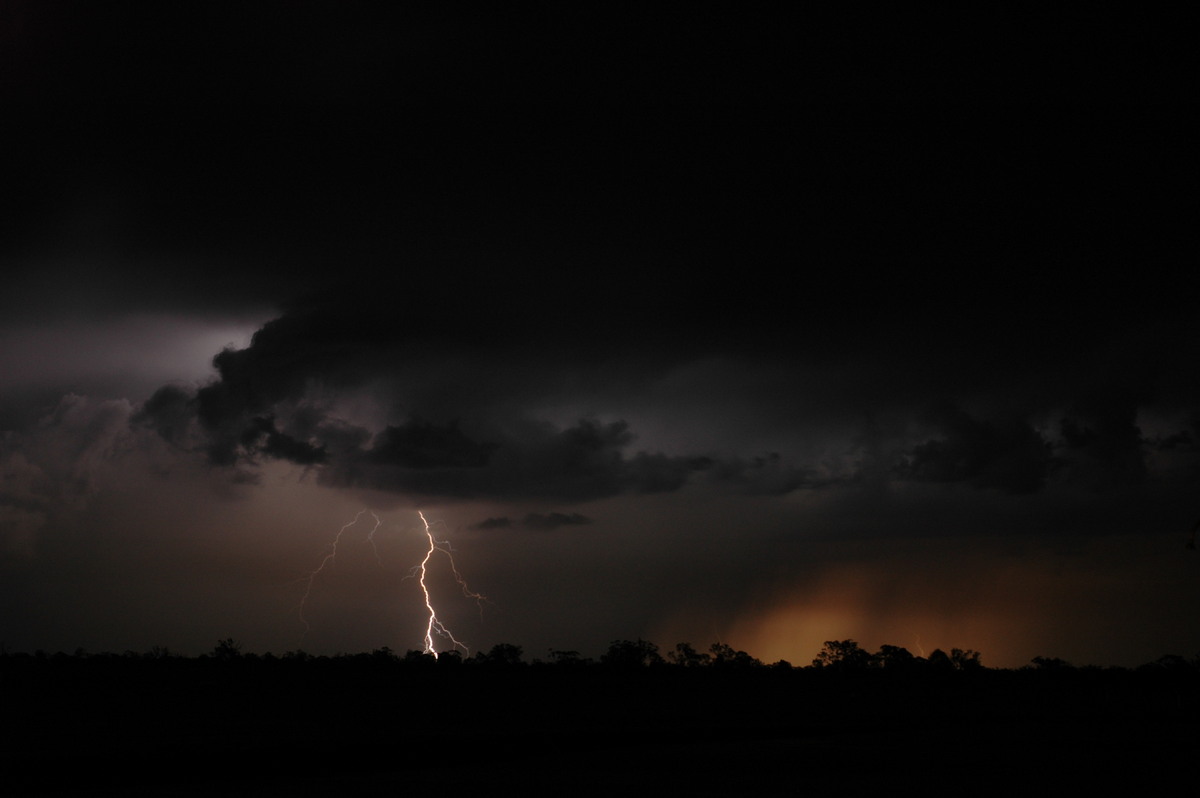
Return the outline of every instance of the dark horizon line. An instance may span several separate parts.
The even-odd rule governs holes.
[[[195,655],[175,653],[166,647],[152,646],[148,651],[88,651],[81,647],[70,653],[61,650],[10,651],[0,642],[0,659],[64,660],[183,661],[207,662],[264,661],[326,662],[367,659],[399,665],[499,667],[602,668],[608,669],[805,670],[848,673],[874,671],[904,672],[1043,671],[1093,670],[1134,671],[1149,669],[1200,671],[1200,653],[1190,658],[1168,652],[1153,660],[1132,666],[1087,664],[1077,665],[1057,657],[1035,656],[1026,664],[1015,667],[985,666],[979,651],[954,647],[948,653],[937,647],[927,657],[913,654],[903,647],[884,644],[874,654],[859,647],[854,640],[826,641],[824,648],[809,665],[796,665],[785,659],[769,663],[724,643],[712,643],[706,651],[697,651],[688,642],[680,642],[664,656],[657,645],[643,639],[614,641],[600,657],[586,657],[576,650],[548,649],[547,656],[526,660],[523,646],[500,642],[488,649],[466,654],[454,649],[434,653],[414,648],[399,652],[385,646],[355,653],[313,654],[297,648],[282,653],[242,651],[242,645],[231,638],[224,638],[209,651]]]

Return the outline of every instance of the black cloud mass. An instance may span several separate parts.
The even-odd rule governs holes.
[[[498,373],[486,368],[466,373],[436,365],[418,373],[409,370],[406,359],[429,363],[463,356],[440,343],[431,344],[408,326],[383,326],[360,305],[349,309],[312,307],[282,316],[256,332],[248,348],[224,350],[213,359],[218,379],[191,392],[174,385],[162,387],[146,402],[134,419],[177,446],[204,453],[213,466],[244,468],[264,459],[279,459],[305,466],[321,467],[320,478],[330,484],[440,496],[536,496],[582,500],[633,492],[658,492],[679,489],[693,472],[709,469],[706,458],[639,451],[626,454],[636,437],[624,421],[601,422],[587,417],[562,428],[503,407],[512,403],[511,366]],[[401,411],[405,418],[373,431],[347,422],[333,411],[337,397],[368,388],[398,408],[409,390],[398,375],[407,373],[421,382],[416,403]],[[424,414],[445,416],[447,409],[435,400],[448,382],[462,379],[467,397],[451,404],[452,412],[469,414],[428,421]],[[498,351],[484,340],[477,345],[489,358],[507,356],[510,343],[502,342]]]

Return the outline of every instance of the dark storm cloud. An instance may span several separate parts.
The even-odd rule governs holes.
[[[205,452],[211,464],[226,467],[252,464],[261,458],[286,460],[303,466],[321,466],[319,479],[328,485],[452,496],[546,497],[577,501],[629,493],[658,493],[678,490],[696,475],[707,472],[711,480],[749,493],[774,495],[831,484],[829,476],[785,464],[777,454],[756,459],[636,450],[636,435],[627,422],[586,418],[566,427],[530,418],[524,404],[536,400],[541,383],[553,389],[564,373],[580,373],[581,366],[560,352],[561,339],[544,345],[532,331],[488,337],[469,344],[455,340],[462,333],[434,334],[418,312],[392,325],[374,304],[336,298],[299,303],[255,333],[248,348],[222,350],[213,360],[218,378],[192,392],[174,384],[158,390],[134,418],[180,448]],[[366,389],[407,419],[373,431],[336,415],[336,398]],[[504,370],[465,369],[459,365],[466,350],[474,362],[508,358]],[[611,340],[614,351],[584,364],[602,374],[609,369],[608,358],[634,356]],[[531,347],[544,354],[534,366],[524,366],[511,354]],[[444,421],[421,418],[425,411],[443,415],[449,407],[459,414]],[[454,387],[461,380],[469,381],[469,391]]]
[[[193,392],[175,385],[162,387],[143,405],[136,419],[181,448],[205,452],[211,464],[226,467],[252,464],[260,458],[286,460],[304,466],[321,465],[320,480],[329,485],[453,496],[537,496],[581,500],[630,493],[678,491],[695,473],[712,470],[713,460],[703,455],[635,450],[636,433],[627,422],[585,418],[566,426],[540,420],[530,408],[568,382],[576,391],[627,392],[691,355],[695,344],[670,352],[651,331],[675,325],[678,316],[631,317],[629,324],[613,325],[614,335],[596,334],[610,323],[611,288],[558,304],[518,288],[516,293],[485,294],[466,292],[453,305],[459,313],[447,319],[444,304],[427,297],[398,313],[389,297],[363,297],[354,292],[335,292],[290,303],[282,315],[259,328],[246,349],[225,348],[212,359],[217,378]],[[391,417],[375,431],[338,415],[338,400],[367,391]],[[766,483],[743,464],[723,475],[758,490]],[[769,493],[804,484],[775,476]]]
[[[415,420],[401,426],[388,426],[377,435],[373,446],[366,454],[366,459],[373,464],[398,466],[403,468],[422,469],[443,467],[462,468],[481,468],[487,465],[498,444],[474,442],[463,434],[456,423],[441,425]]]
[[[522,528],[537,531],[551,531],[566,526],[584,526],[592,524],[592,519],[580,513],[571,513],[552,512],[548,513],[528,513],[519,523]],[[518,526],[517,522],[506,516],[488,518],[472,526],[473,529],[484,530],[502,530],[511,529]]]
[[[708,466],[695,458],[638,452],[629,457],[624,451],[635,439],[625,422],[617,421],[606,424],[585,418],[573,426],[561,429],[547,423],[525,423],[519,434],[496,435],[483,444],[469,440],[453,425],[441,429],[420,421],[405,425],[406,434],[391,426],[377,436],[371,449],[345,452],[319,475],[322,482],[340,486],[463,497],[537,497],[581,501],[630,493],[653,493],[677,490],[685,484],[689,474]]]
[[[536,495],[580,499],[630,492],[659,492],[679,489],[691,473],[708,467],[703,460],[648,452],[624,453],[636,437],[623,420],[606,423],[586,419],[565,428],[521,418],[523,410],[503,408],[531,390],[522,380],[512,381],[515,364],[501,371],[458,374],[454,365],[463,346],[452,331],[444,338],[431,336],[428,326],[436,321],[415,312],[396,322],[378,312],[379,304],[335,300],[324,305],[310,299],[263,326],[245,349],[225,349],[213,358],[217,379],[192,392],[175,385],[162,387],[142,407],[135,420],[156,430],[164,439],[183,448],[204,451],[213,466],[248,464],[260,457],[285,460],[302,465],[330,465],[320,473],[326,484],[449,495]],[[336,399],[368,386],[388,404],[415,390],[393,376],[405,369],[419,381],[416,398],[402,410],[407,420],[386,425],[377,433],[339,419],[315,394]],[[456,391],[458,406],[471,415],[465,428],[456,418],[440,421],[419,418],[425,409],[443,413],[445,385],[461,379],[474,381],[471,392]],[[501,358],[514,346],[526,347],[531,338],[499,335],[481,340],[471,348]],[[553,343],[544,366],[553,381],[555,369],[567,368]],[[412,362],[428,366],[413,371]]]
[[[240,442],[244,449],[256,449],[266,456],[276,459],[282,459],[300,465],[312,465],[324,463],[328,460],[325,446],[317,446],[297,439],[278,430],[272,417],[251,419],[251,427],[244,433]]]
[[[167,442],[179,448],[187,448],[191,437],[191,430],[195,417],[194,394],[183,387],[170,385],[159,388],[132,417],[133,422],[151,427]]]
[[[610,16],[535,7],[477,18],[339,4],[259,5],[230,28],[226,11],[142,13],[137,5],[15,4],[30,45],[10,55],[24,80],[3,83],[20,100],[56,96],[67,105],[56,125],[35,116],[17,131],[0,254],[24,263],[0,309],[30,314],[70,293],[70,313],[139,308],[282,306],[249,345],[216,354],[216,379],[198,389],[169,386],[149,397],[137,419],[168,441],[228,469],[276,459],[316,468],[325,484],[471,496],[543,496],[566,500],[673,491],[700,479],[764,497],[855,484],[872,468],[890,479],[977,486],[1018,496],[1044,489],[1049,475],[1089,469],[1137,480],[1140,441],[1124,420],[1099,411],[1070,414],[1050,457],[1030,411],[1059,412],[1080,400],[1079,371],[1120,372],[1111,344],[1141,332],[1136,360],[1168,336],[1143,330],[1187,304],[1189,271],[1167,257],[1190,249],[1191,218],[1170,195],[1190,191],[1170,145],[1191,142],[1171,111],[894,105],[891,99],[982,85],[918,59],[887,58],[885,89],[853,70],[818,87],[796,79],[828,44],[796,49],[788,25],[624,11]],[[641,450],[625,408],[673,369],[709,357],[784,374],[761,395],[737,394],[717,368],[696,391],[697,427],[722,430],[724,418],[750,419],[763,439],[731,453],[696,435],[669,451]],[[897,434],[857,467],[804,461],[771,440],[873,414],[899,416],[965,396],[1013,409],[942,415],[917,439]],[[679,25],[696,26],[702,48],[755,41],[760,75],[697,72]],[[884,99],[841,112],[819,107],[663,107],[673,98]],[[661,68],[636,76],[602,33],[576,48],[577,33],[619,29],[633,36],[636,51]],[[560,114],[551,109],[583,90],[607,101],[632,95],[662,101],[634,109],[582,102]],[[369,392],[382,407],[368,422],[344,412],[339,400]],[[420,113],[414,102],[452,95],[470,112]],[[985,84],[991,96],[1026,98],[1011,82],[1027,66]],[[150,99],[169,112],[130,117],[121,101]],[[1163,397],[1186,407],[1197,399],[1185,378]],[[507,103],[520,97],[555,101],[542,107]],[[1128,290],[1133,264],[1145,292]],[[854,441],[819,441],[852,452]],[[570,406],[546,421],[545,406]]]
[[[1070,466],[1070,478],[1099,490],[1142,483],[1147,476],[1145,455],[1148,444],[1136,422],[1140,403],[1120,392],[1090,397],[1081,402],[1074,415],[1065,417],[1060,422],[1063,460]],[[1168,437],[1175,437],[1188,431],[1185,430]]]
[[[1191,430],[1183,430],[1164,437],[1156,439],[1152,442],[1154,447],[1163,451],[1175,451],[1194,452],[1198,450],[1196,443],[1196,439]]]
[[[660,315],[644,313],[644,298],[621,303],[619,286],[572,294],[548,279],[555,301],[533,290],[528,276],[504,287],[493,278],[452,297],[444,286],[398,310],[389,293],[339,290],[294,300],[254,335],[248,348],[223,350],[212,360],[218,377],[195,391],[168,385],[148,399],[136,418],[179,447],[206,452],[211,464],[229,467],[275,458],[317,468],[325,485],[458,497],[543,497],[574,502],[629,493],[670,492],[700,478],[752,495],[784,495],[796,490],[833,488],[881,478],[994,489],[1016,496],[1041,491],[1050,477],[1082,484],[1137,483],[1145,474],[1142,436],[1135,423],[1138,411],[1164,401],[1187,407],[1188,390],[1153,388],[1166,366],[1160,356],[1143,357],[1134,379],[1109,352],[1111,331],[1086,342],[1055,339],[1039,326],[991,323],[1002,311],[989,305],[967,326],[968,307],[952,292],[910,318],[875,286],[856,301],[875,303],[881,323],[907,318],[900,335],[880,336],[827,308],[793,322],[782,314],[748,322],[745,310],[712,316],[707,335],[689,303],[665,304]],[[536,408],[546,397],[591,396],[595,406],[644,391],[672,369],[718,351],[752,368],[788,361],[828,372],[823,405],[852,404],[867,412],[901,417],[921,405],[939,408],[917,416],[919,438],[901,424],[851,465],[843,461],[862,445],[846,439],[829,463],[801,463],[792,455],[637,450],[637,434],[626,421],[585,418],[567,425],[540,420]],[[767,384],[772,397],[745,396],[739,414],[806,390],[803,369]],[[341,415],[339,400],[366,392],[381,408],[385,417],[367,425]],[[1059,370],[1065,346],[1083,346],[1101,366],[1084,373],[1086,389],[1073,384],[1081,375]],[[951,391],[988,397],[994,410],[975,416],[939,396]],[[737,407],[719,369],[705,376],[730,408]],[[1029,419],[1057,412],[1062,420],[1053,438]],[[849,382],[838,371],[837,357],[854,358]],[[791,429],[805,426],[787,419],[782,402],[779,416]],[[704,286],[701,295],[712,300],[716,287]],[[933,273],[918,275],[932,287]]]
[[[958,407],[944,407],[931,413],[928,419],[942,435],[917,444],[904,454],[902,462],[896,466],[896,473],[902,479],[942,483],[965,482],[980,488],[996,488],[1012,494],[1032,493],[1041,490],[1052,465],[1051,444],[1035,429],[1022,419],[983,420],[974,418]]]
[[[714,482],[732,485],[749,495],[772,496],[784,495],[796,490],[825,488],[851,481],[857,478],[854,473],[834,473],[811,467],[802,467],[789,463],[778,451],[751,458],[727,458],[720,461],[709,461],[704,467],[711,468],[711,477]]]
[[[360,384],[368,364],[377,361],[371,355],[390,340],[372,318],[353,313],[313,313],[306,307],[268,322],[254,334],[250,346],[242,349],[228,348],[214,355],[213,363],[219,377],[193,392],[178,386],[164,386],[146,401],[134,420],[153,427],[166,440],[182,447],[203,449],[213,465],[230,466],[259,454],[306,465],[324,462],[327,456],[321,445],[311,440],[315,429],[329,426],[331,437],[345,442],[347,433],[326,423],[319,409],[297,406],[314,383],[342,389]],[[282,406],[289,411],[289,429],[279,429],[275,411]]]
[[[995,489],[1014,496],[1040,492],[1054,485],[1079,487],[1092,492],[1134,488],[1146,482],[1150,474],[1148,456],[1154,450],[1186,456],[1195,452],[1192,429],[1184,428],[1153,438],[1146,437],[1137,422],[1139,413],[1156,410],[1160,405],[1147,397],[1136,399],[1120,389],[1108,389],[1071,403],[1067,408],[1042,408],[1041,416],[1058,414],[1055,423],[1040,429],[1016,411],[993,417],[978,417],[949,404],[922,414],[920,420],[936,431],[933,435],[910,442],[896,441],[884,459],[892,461],[891,475],[894,479],[946,484],[963,483],[979,489]]]

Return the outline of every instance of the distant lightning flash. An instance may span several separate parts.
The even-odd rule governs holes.
[[[305,589],[298,607],[298,615],[305,628],[305,635],[312,629],[304,614],[304,611],[314,583],[318,575],[323,572],[327,565],[333,565],[336,560],[338,546],[344,533],[350,528],[357,524],[363,514],[369,513],[375,521],[375,525],[367,536],[367,540],[375,551],[376,560],[379,560],[378,552],[375,548],[374,534],[382,523],[377,515],[364,508],[350,521],[341,527],[334,538],[329,552],[321,562],[319,566],[300,580],[305,582]]]
[[[417,511],[424,525],[429,543],[429,547],[422,562],[413,569],[413,574],[419,574],[419,583],[423,593],[425,606],[428,612],[428,620],[424,640],[424,653],[431,654],[435,659],[439,656],[434,644],[434,633],[449,641],[453,648],[460,648],[469,655],[468,647],[455,638],[448,628],[438,619],[426,581],[428,565],[436,550],[446,555],[450,563],[451,570],[465,596],[475,599],[479,603],[482,611],[482,602],[488,600],[483,595],[472,591],[457,569],[448,542],[435,540],[430,524],[421,511]]]
[[[489,600],[484,596],[471,590],[456,566],[449,541],[436,539],[431,525],[422,512],[418,510],[429,545],[420,564],[412,568],[406,579],[414,577],[418,580],[424,599],[424,605],[428,613],[428,620],[424,637],[424,652],[438,658],[438,652],[434,645],[434,634],[448,641],[452,647],[469,654],[469,648],[456,638],[437,616],[429,587],[426,581],[430,562],[436,552],[440,552],[448,558],[451,572],[466,597],[473,599],[479,604],[481,616],[483,610],[482,603]],[[377,562],[382,563],[374,537],[382,522],[378,515],[364,508],[351,520],[342,526],[335,535],[328,552],[316,568],[297,581],[304,582],[305,586],[297,611],[306,635],[312,629],[304,613],[316,579],[328,567],[333,567],[336,563],[338,548],[344,534],[358,523],[364,514],[370,514],[376,523],[365,539],[371,546]]]

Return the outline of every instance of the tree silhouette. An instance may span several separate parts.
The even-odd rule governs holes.
[[[667,654],[667,659],[671,664],[683,667],[698,667],[707,665],[712,661],[709,654],[696,651],[689,643],[681,642],[676,644],[675,649]]]
[[[241,650],[242,646],[231,638],[226,638],[218,641],[212,652],[212,657],[218,660],[225,661],[235,660],[242,656]]]
[[[473,659],[477,663],[491,666],[506,667],[516,666],[524,664],[522,660],[523,650],[520,646],[504,643],[498,643],[487,652],[477,652]]]
[[[583,658],[579,651],[573,650],[563,650],[551,649],[548,653],[549,662],[557,667],[570,668],[577,668],[589,664],[590,660]]]
[[[716,667],[733,668],[746,668],[761,665],[759,661],[746,652],[733,649],[730,645],[722,643],[715,643],[710,647],[711,659],[711,664]]]
[[[957,670],[964,671],[977,671],[982,669],[981,656],[978,651],[967,649],[952,648],[950,655],[951,662]]]
[[[870,666],[888,671],[902,671],[912,669],[916,663],[916,657],[903,647],[885,644],[871,657]]]
[[[421,667],[431,667],[436,665],[438,659],[432,654],[421,650],[411,649],[404,654],[403,661],[406,665]]]
[[[462,664],[464,660],[461,652],[455,649],[450,649],[440,653],[437,659],[438,666],[442,668],[453,667]]]
[[[373,661],[383,664],[395,663],[399,659],[395,652],[385,645],[371,652],[371,657]]]
[[[611,643],[606,653],[601,656],[601,664],[611,667],[633,668],[664,664],[664,660],[659,653],[657,645],[639,638],[637,641],[619,640]]]
[[[863,649],[852,639],[838,641],[826,641],[821,651],[811,664],[816,668],[849,671],[865,669],[869,664],[871,658],[869,653]]]

